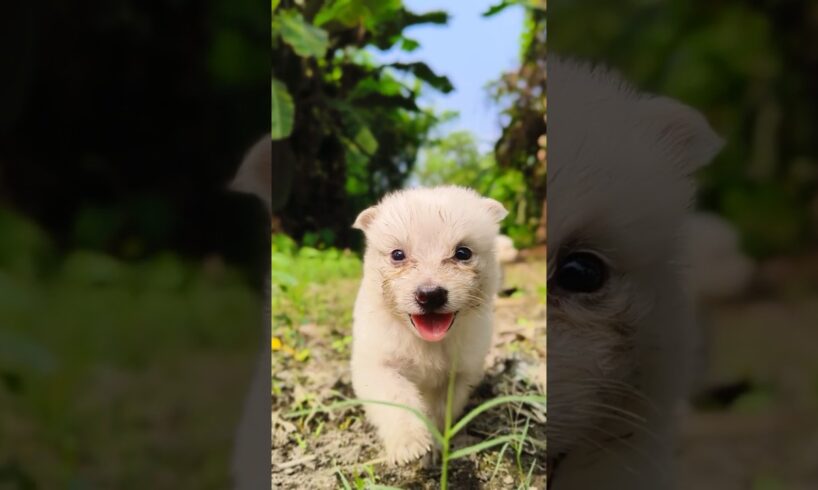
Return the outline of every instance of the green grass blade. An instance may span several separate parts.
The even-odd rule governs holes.
[[[519,440],[520,436],[519,434],[512,434],[495,438],[457,450],[449,455],[449,459],[453,460],[462,457],[470,455],[501,444],[505,444],[509,442]]]
[[[503,457],[505,452],[508,448],[511,442],[506,442],[501,449],[498,455],[496,463],[491,475],[488,481],[492,481],[495,477],[499,469]]]
[[[532,461],[532,463],[526,476],[526,478],[524,484],[526,489],[530,487],[531,480],[534,468],[535,468],[537,461],[535,460],[536,461]]]
[[[336,473],[339,477],[343,486],[344,490],[352,490],[352,488],[349,482],[340,469],[336,467],[335,469]]]
[[[460,421],[452,428],[448,435],[452,437],[461,430],[476,417],[482,413],[496,406],[508,403],[514,403],[545,404],[547,398],[543,395],[508,395],[489,400],[483,403],[462,417]]]
[[[521,459],[529,428],[530,421],[530,417],[526,417],[526,421],[521,437],[520,442],[516,444],[516,459],[518,470],[522,476],[523,470],[522,463]]]
[[[456,358],[451,365],[447,388],[447,393],[445,419],[445,427],[446,435],[450,440],[452,434],[448,432],[451,426],[452,420],[452,407],[454,395],[454,390],[456,374]]]
[[[441,465],[440,490],[447,490],[448,486],[448,467],[450,459],[450,442],[452,435],[450,431],[452,420],[452,409],[454,394],[454,389],[456,374],[456,363],[457,357],[455,352],[454,360],[450,368],[447,390],[446,408],[444,422],[444,435],[441,447],[442,458]]]

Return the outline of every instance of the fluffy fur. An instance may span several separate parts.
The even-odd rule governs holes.
[[[579,63],[549,57],[549,184],[548,395],[549,399],[548,448],[552,490],[596,488],[627,489],[672,489],[673,414],[686,389],[693,317],[684,279],[685,265],[680,235],[694,189],[690,174],[713,158],[722,143],[699,113],[671,99],[641,95],[613,72]],[[591,293],[564,291],[552,283],[561,258],[578,251],[591,252],[606,263],[609,277],[602,288]]]
[[[235,437],[231,464],[232,486],[233,490],[249,490],[265,487],[269,480],[269,458],[270,440],[268,436],[269,430],[258,430],[270,426],[270,354],[271,321],[270,303],[267,301],[262,323],[259,327],[263,333],[252,381],[247,393]],[[263,202],[269,214],[273,209],[270,191],[272,185],[271,144],[270,134],[265,134],[246,153],[237,171],[236,175],[228,186],[231,191],[247,193],[255,196]],[[270,274],[265,277],[265,297],[270,298]]]
[[[351,366],[354,390],[359,398],[403,404],[421,411],[442,428],[445,414],[447,381],[451,368],[456,372],[453,411],[455,417],[460,413],[472,388],[482,377],[485,357],[490,346],[492,331],[492,302],[498,286],[498,270],[494,249],[498,225],[507,213],[500,203],[480,196],[472,190],[458,187],[402,190],[387,196],[377,205],[362,212],[353,225],[365,232],[367,245],[364,260],[364,273],[354,311],[353,342]],[[420,457],[433,448],[432,436],[422,422],[412,414],[399,408],[368,404],[366,410],[369,421],[376,427],[390,462],[401,463]],[[448,301],[440,311],[456,312],[454,322],[442,341],[432,342],[421,339],[409,316],[421,312],[414,293],[423,285],[439,286],[448,290]],[[468,261],[453,259],[457,246],[466,246],[474,253]],[[407,259],[397,264],[389,254],[396,249],[404,250]]]

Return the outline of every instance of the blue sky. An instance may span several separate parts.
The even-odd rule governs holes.
[[[456,89],[448,95],[427,90],[422,102],[439,110],[446,109],[454,110],[460,113],[460,117],[445,129],[452,130],[464,129],[473,132],[480,142],[483,149],[489,149],[499,136],[501,130],[498,117],[498,109],[491,101],[485,88],[487,83],[497,79],[501,73],[515,67],[518,62],[520,36],[523,26],[523,9],[518,7],[509,8],[500,14],[489,18],[484,18],[480,15],[498,0],[403,0],[407,8],[415,12],[423,12],[433,10],[446,10],[450,16],[449,24],[444,26],[419,26],[408,29],[404,34],[420,42],[420,48],[411,53],[405,53],[394,50],[378,54],[379,58],[389,61],[425,61],[436,73],[448,76]]]

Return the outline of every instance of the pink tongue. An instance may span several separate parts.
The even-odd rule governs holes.
[[[414,315],[410,316],[420,336],[425,340],[435,342],[443,339],[451,325],[453,321],[454,313],[428,313],[430,314]]]

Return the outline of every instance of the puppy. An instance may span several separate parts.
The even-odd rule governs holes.
[[[710,161],[723,144],[701,115],[692,109],[668,98],[640,94],[613,72],[583,64],[549,57],[549,70],[548,275],[548,444],[549,488],[560,490],[595,488],[651,490],[673,488],[674,414],[687,391],[694,317],[687,286],[683,231],[694,189],[690,174]]]
[[[499,224],[508,213],[499,202],[481,196],[469,189],[458,187],[439,187],[398,191],[387,196],[378,204],[361,212],[353,226],[366,234],[363,278],[354,308],[353,342],[351,365],[353,387],[358,398],[406,405],[423,413],[441,429],[444,425],[449,374],[453,368],[455,375],[452,418],[459,416],[473,386],[480,381],[492,335],[492,303],[498,287],[498,266],[494,250]],[[385,448],[387,460],[393,464],[405,463],[426,454],[433,446],[432,436],[422,421],[404,409],[367,403],[365,409],[369,420],[376,428]]]
[[[269,453],[270,447],[269,430],[258,430],[262,428],[269,428],[271,380],[269,371],[270,359],[271,320],[270,303],[267,301],[263,316],[264,320],[260,328],[263,333],[252,381],[245,398],[242,414],[236,430],[231,464],[232,488],[236,490],[247,490],[261,488],[268,482],[270,463]],[[274,208],[270,190],[272,186],[272,141],[269,134],[265,134],[246,152],[234,178],[228,185],[228,190],[254,195],[263,203],[269,214]],[[266,273],[265,298],[270,298],[270,275]]]
[[[515,247],[512,239],[505,235],[498,235],[495,240],[495,250],[499,271],[499,287],[501,291],[506,287],[505,280],[505,266],[514,262],[519,258],[519,250]]]

